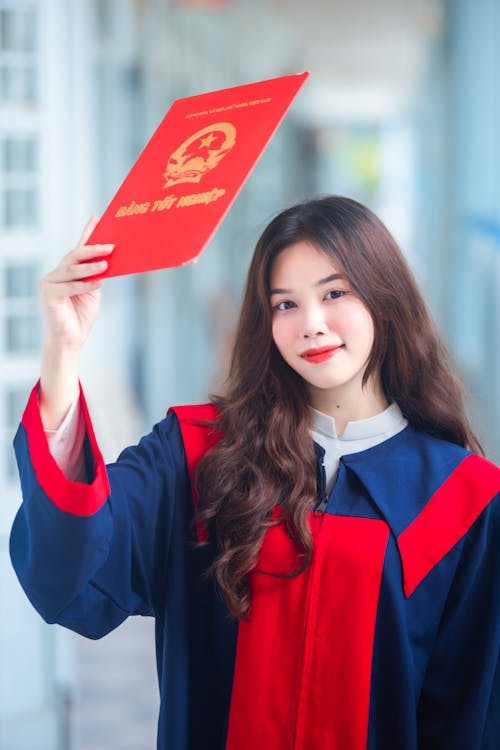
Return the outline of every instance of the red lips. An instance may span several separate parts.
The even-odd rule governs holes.
[[[299,355],[307,361],[313,363],[319,363],[324,361],[332,357],[335,352],[342,347],[338,346],[326,346],[324,347],[312,348],[305,351]]]

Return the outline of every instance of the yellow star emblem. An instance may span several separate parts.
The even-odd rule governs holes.
[[[201,139],[200,148],[204,147],[209,148],[214,140],[216,139],[216,135],[213,132],[208,135],[205,138]]]

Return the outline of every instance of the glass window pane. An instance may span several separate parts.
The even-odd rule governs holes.
[[[0,101],[12,104],[31,104],[35,103],[36,97],[36,77],[34,68],[32,66],[20,65],[7,65],[4,63],[0,68]]]
[[[37,85],[37,78],[35,68],[32,66],[30,66],[25,69],[24,90],[24,94],[22,100],[25,103],[35,103],[37,97],[37,93],[36,89]]]
[[[12,443],[14,436],[23,413],[32,385],[28,384],[22,386],[7,387],[5,394],[5,424],[2,431],[5,439],[4,441],[5,473],[8,480],[15,480],[17,476],[17,468]]]
[[[0,102],[7,102],[8,100],[7,88],[8,84],[8,67],[4,64],[0,64]]]
[[[6,426],[9,431],[15,429],[21,418],[28,399],[29,391],[29,386],[21,388],[11,388],[7,389],[5,400]]]
[[[7,316],[5,320],[6,330],[6,350],[10,353],[23,353],[36,352],[39,348],[41,338],[40,333],[40,323],[39,316],[35,314],[27,314],[25,315]]]
[[[10,435],[9,433],[5,452],[5,472],[7,480],[16,480],[18,475],[17,466],[14,450],[12,444],[14,434]]]
[[[96,9],[96,18],[98,33],[103,38],[107,38],[110,34],[113,28],[112,15],[113,8],[109,0],[97,0]]]
[[[4,196],[4,223],[7,228],[31,228],[36,226],[38,222],[38,204],[36,191],[32,189],[10,189],[5,191]]]
[[[36,48],[36,14],[35,10],[0,10],[0,50],[12,52],[34,52]]]
[[[33,264],[25,264],[23,265],[10,265],[5,268],[5,294],[7,298],[37,297],[38,291],[38,277],[39,271],[37,266]]]
[[[0,50],[3,51],[8,49],[8,39],[9,35],[8,31],[9,21],[9,12],[6,10],[0,10]]]
[[[38,143],[36,139],[32,137],[17,138],[13,137],[7,137],[3,139],[2,148],[2,160],[1,162],[3,171],[7,173],[26,174],[32,174],[36,172],[38,168]]]
[[[37,48],[37,15],[35,10],[25,12],[23,15],[21,42],[23,51],[31,53],[36,52]]]

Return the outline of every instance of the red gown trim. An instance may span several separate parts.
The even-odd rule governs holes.
[[[38,482],[47,496],[62,511],[81,516],[88,516],[96,513],[106,501],[110,491],[105,465],[96,440],[83,392],[80,387],[80,406],[85,420],[88,437],[94,458],[94,479],[90,484],[68,481],[51,455],[41,420],[38,397],[39,383],[37,383],[31,393],[21,421],[26,431],[30,456]]]
[[[199,405],[188,405],[172,407],[168,410],[167,414],[174,411],[178,419],[183,441],[188,471],[191,482],[194,506],[197,507],[197,495],[194,484],[194,473],[196,466],[208,449],[214,445],[221,437],[220,433],[213,429],[209,429],[207,424],[216,420],[218,416],[218,412],[215,406],[211,403]],[[197,520],[196,525],[198,541],[207,541],[207,532]]]
[[[284,582],[260,571],[293,569],[297,561],[296,550],[281,524],[270,529],[265,538],[256,571],[251,575],[252,607],[249,620],[240,622],[239,628],[227,746],[227,750],[252,750],[256,747],[271,747],[275,750],[316,750],[321,747],[327,750],[365,750],[367,741],[373,645],[381,579],[390,527],[383,521],[312,513],[311,520],[314,548],[312,564],[301,574]]]
[[[450,475],[429,500],[422,511],[406,529],[397,538],[403,566],[405,596],[409,597],[420,583],[432,569],[453,547],[467,532],[500,488],[499,473],[496,466],[480,456],[473,453],[464,459]]]

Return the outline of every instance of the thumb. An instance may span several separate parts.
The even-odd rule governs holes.
[[[80,239],[78,243],[80,245],[84,245],[87,241],[91,235],[100,220],[97,216],[93,215],[87,222],[84,229]]]

